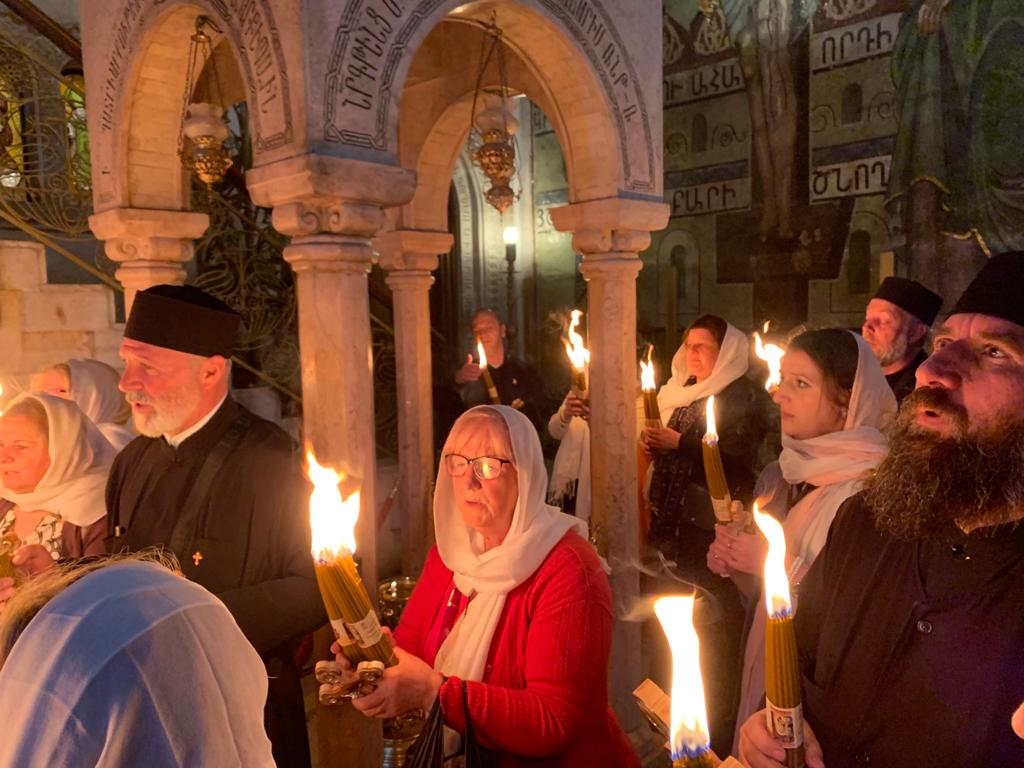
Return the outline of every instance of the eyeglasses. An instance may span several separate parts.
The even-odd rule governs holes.
[[[450,476],[455,477],[462,477],[466,472],[468,467],[472,465],[473,471],[477,478],[484,480],[492,480],[498,478],[504,465],[513,463],[512,461],[493,457],[484,456],[471,459],[460,454],[450,453],[444,456],[445,466]]]

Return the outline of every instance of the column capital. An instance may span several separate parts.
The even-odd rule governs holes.
[[[253,201],[259,205],[276,208],[285,203],[322,198],[330,200],[353,201],[381,208],[403,205],[413,198],[416,184],[416,173],[394,165],[317,155],[311,153],[277,161],[252,169],[246,173],[246,184]]]
[[[89,219],[90,227],[98,239],[103,240],[106,254],[112,261],[132,264],[132,268],[148,268],[181,271],[177,265],[189,261],[193,254],[193,240],[201,236],[209,226],[209,217],[204,213],[151,209],[114,208],[92,215]]]
[[[570,204],[551,209],[550,213],[553,224],[560,231],[580,233],[582,237],[582,244],[589,246],[585,251],[633,250],[641,233],[651,233],[667,226],[670,209],[666,203],[615,197]],[[617,238],[622,241],[617,247],[614,242]],[[645,244],[635,250],[644,250]],[[608,244],[604,245],[606,237]]]
[[[209,225],[209,218],[207,214],[188,211],[157,209],[125,208],[113,208],[93,214],[89,217],[89,226],[99,240],[124,239],[134,239],[139,240],[149,238],[161,240],[182,239],[193,240],[203,235]]]
[[[447,252],[451,249],[454,239],[452,233],[426,230],[401,229],[389,231],[378,236],[372,244],[379,255],[379,262],[382,268],[395,276],[402,272],[431,272],[437,268],[439,255]]]
[[[324,235],[337,235],[368,239],[374,236],[384,224],[386,218],[383,209],[376,204],[319,197],[311,197],[275,205],[272,214],[272,224],[278,232],[296,239],[320,238]]]

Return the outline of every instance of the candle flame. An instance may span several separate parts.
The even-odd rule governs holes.
[[[656,387],[655,375],[652,357],[653,347],[649,345],[647,352],[647,361],[640,361],[641,375],[641,386],[643,391],[654,391]]]
[[[478,366],[482,368],[486,367],[488,363],[485,351],[481,341],[477,341],[478,360],[479,358]]]
[[[705,754],[710,750],[704,689],[699,661],[699,640],[693,624],[694,596],[663,596],[655,601],[654,609],[669,643],[672,659],[672,673],[670,715],[670,741],[673,760]]]
[[[343,500],[338,486],[343,477],[334,470],[319,464],[311,450],[307,450],[307,473],[313,485],[309,506],[313,558],[320,562],[330,562],[342,556],[354,554],[356,549],[355,528],[359,513],[360,495],[357,490]]]
[[[709,443],[717,443],[718,437],[715,410],[715,397],[712,395],[708,397],[706,405],[706,430],[704,440]]]
[[[784,348],[772,343],[765,344],[760,334],[755,331],[755,354],[768,365],[769,376],[765,384],[766,390],[771,391],[778,387],[781,382],[781,360],[785,352]],[[768,323],[763,327],[767,334]]]
[[[590,351],[584,346],[582,336],[575,330],[583,313],[579,310],[574,309],[571,314],[571,321],[567,332],[568,340],[563,340],[567,354],[572,365],[575,369],[580,371],[584,370],[585,365],[590,362]]]
[[[781,618],[792,614],[792,604],[785,562],[786,552],[785,535],[781,524],[772,516],[759,511],[757,502],[753,503],[753,516],[757,525],[768,541],[768,550],[764,567],[764,592],[767,610],[770,617]]]

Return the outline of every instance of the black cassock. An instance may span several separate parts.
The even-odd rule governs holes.
[[[1011,731],[1010,718],[1024,696],[1024,526],[1014,525],[959,536],[950,542],[902,541],[878,530],[861,495],[845,501],[831,527],[827,543],[801,585],[796,615],[797,640],[804,676],[804,713],[821,741],[828,768],[853,768],[857,766],[927,766],[931,768],[1007,768],[1024,765],[1024,743]]]
[[[264,659],[271,679],[265,719],[278,766],[310,765],[301,690],[292,655],[297,640],[326,621],[312,566],[308,520],[308,486],[302,474],[300,460],[289,437],[280,428],[251,414],[229,397],[205,426],[174,449],[162,438],[138,437],[116,457],[107,487],[108,551],[136,551],[157,545],[176,554],[186,577],[207,588],[224,602],[243,632]],[[188,670],[182,670],[183,684],[187,684]]]

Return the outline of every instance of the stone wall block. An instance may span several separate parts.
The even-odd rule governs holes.
[[[66,285],[48,285],[22,302],[21,311],[24,332],[37,332],[79,330],[88,331],[109,327],[113,320],[113,298],[110,289],[104,286]]]
[[[45,248],[41,244],[24,241],[0,241],[0,289],[33,290],[38,289],[46,280]]]

